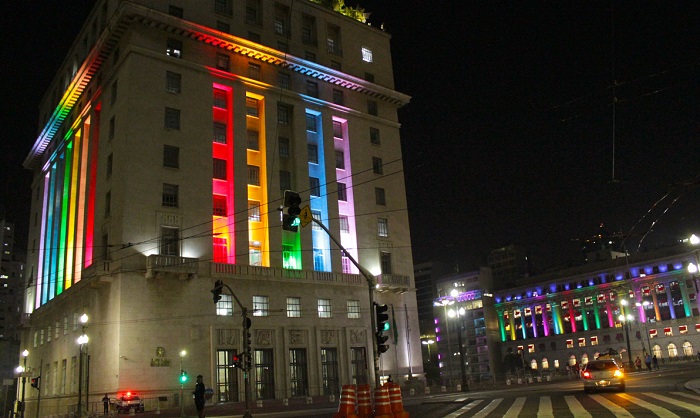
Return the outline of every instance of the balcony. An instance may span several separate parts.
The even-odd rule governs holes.
[[[381,274],[376,276],[378,287],[378,291],[390,291],[396,293],[404,293],[410,289],[410,277],[408,276],[387,274]]]
[[[297,270],[245,265],[217,263],[210,263],[210,275],[214,278],[251,278],[255,279],[262,277],[281,280],[314,282],[333,283],[353,285],[366,285],[366,281],[361,275],[329,272],[323,272],[307,270]]]
[[[145,278],[162,278],[176,275],[179,280],[189,280],[197,277],[199,268],[199,259],[175,256],[159,255],[149,255],[146,260],[146,271]]]

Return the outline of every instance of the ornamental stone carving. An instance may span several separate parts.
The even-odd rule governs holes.
[[[273,344],[273,330],[265,329],[255,330],[255,342],[256,346],[269,346]]]
[[[217,345],[222,346],[239,346],[239,330],[233,329],[217,329]]]
[[[290,330],[289,333],[289,343],[292,345],[305,345],[307,340],[307,332],[304,330]]]
[[[320,336],[321,342],[321,344],[328,345],[337,345],[337,340],[338,332],[335,330],[321,330]]]
[[[350,330],[350,343],[354,345],[357,344],[364,344],[366,341],[366,330],[360,329],[356,330]]]

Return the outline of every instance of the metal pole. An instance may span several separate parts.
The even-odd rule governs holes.
[[[180,374],[178,378],[179,381],[180,379],[180,400],[179,398],[180,406],[180,417],[185,417],[184,412],[184,400],[183,396],[184,384],[182,381],[183,365],[183,357],[184,356],[180,355]]]
[[[462,339],[461,325],[461,321],[459,322],[457,331],[458,337],[458,341],[460,357],[461,381],[461,392],[469,392],[468,384],[466,378],[466,374],[464,354]],[[457,317],[459,321],[459,316],[457,316]]]
[[[43,357],[40,361],[38,387],[37,386],[38,392],[37,402],[36,413],[35,418],[39,418],[39,414],[41,397],[41,389],[42,385],[41,380],[41,375],[43,367]]]
[[[623,326],[625,330],[627,348],[628,356],[628,364],[630,369],[628,370],[634,370],[634,363],[632,359],[632,355],[631,350],[629,334],[629,322],[630,321],[626,320],[623,322]]]
[[[82,395],[83,373],[83,344],[80,345],[79,366],[79,378],[78,393],[77,414],[78,418],[82,416]],[[46,383],[41,383],[44,384]]]
[[[447,305],[443,305],[444,309],[445,324],[447,331],[447,339],[448,351],[447,360],[449,368],[449,374],[448,385],[451,389],[452,387],[453,370],[452,359],[453,355],[451,347],[451,343],[450,330],[447,312]]]
[[[26,380],[26,376],[23,375],[22,380],[22,399],[21,418],[24,418],[25,412],[25,398]],[[23,374],[27,373],[27,369],[26,365],[27,361],[27,357],[25,354],[23,365],[24,369]]]
[[[85,388],[85,406],[86,416],[89,416],[89,387],[90,365],[90,359],[88,343],[86,343],[85,348],[86,365],[85,369],[86,378],[85,376],[86,381]]]

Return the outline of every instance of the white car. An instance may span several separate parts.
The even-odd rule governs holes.
[[[584,391],[588,393],[594,390],[613,388],[617,388],[621,391],[625,392],[625,375],[623,367],[613,359],[608,359],[604,360],[599,360],[589,361],[581,372],[581,377],[583,381]]]

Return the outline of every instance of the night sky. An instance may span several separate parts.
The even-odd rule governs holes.
[[[601,222],[611,232],[630,235],[625,244],[630,252],[644,251],[693,232],[700,235],[700,112],[700,2],[694,1],[507,1],[436,1],[360,0],[375,27],[382,25],[391,34],[396,89],[413,97],[400,112],[408,205],[415,263],[432,260],[459,264],[461,271],[479,267],[490,250],[512,243],[528,248],[534,265],[541,269],[580,259],[579,241],[596,233]],[[27,228],[30,194],[30,174],[20,167],[35,140],[38,102],[94,1],[67,1],[9,0],[0,5],[5,42],[2,46],[2,120],[5,136],[0,142],[2,194],[0,200],[22,233]]]

